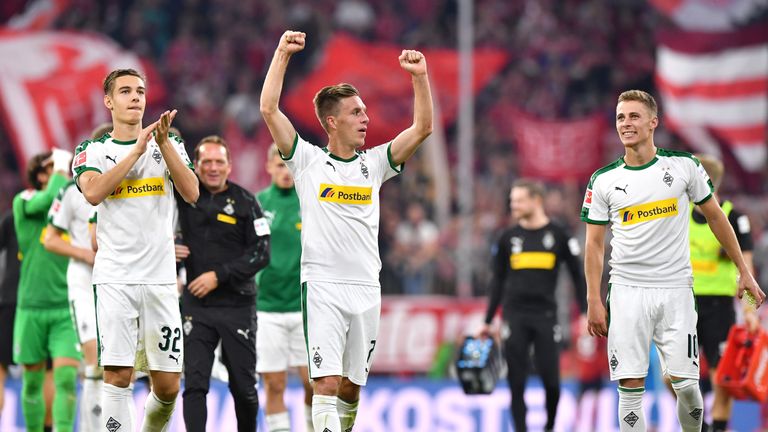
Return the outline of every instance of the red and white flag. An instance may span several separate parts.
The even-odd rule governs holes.
[[[659,44],[657,50],[656,83],[662,99],[662,120],[698,151],[720,155],[722,145],[733,154],[744,170],[757,173],[765,166],[767,154],[766,148],[768,116],[768,30],[768,18],[759,22],[733,30],[712,32],[708,31],[670,30],[658,34]]]
[[[104,107],[102,84],[104,78],[112,70],[118,68],[132,68],[152,74],[136,55],[123,50],[113,41],[102,35],[72,32],[62,32],[0,31],[0,109],[4,128],[8,131],[21,166],[25,166],[27,161],[34,155],[56,147],[71,150],[85,138],[97,124],[110,120],[109,111]],[[149,79],[148,103],[163,97],[162,85]]]

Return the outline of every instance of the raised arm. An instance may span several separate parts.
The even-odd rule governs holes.
[[[402,68],[411,74],[414,91],[414,120],[411,126],[400,133],[391,144],[391,149],[392,162],[398,165],[408,160],[427,137],[432,133],[433,123],[433,106],[426,61],[425,57],[421,52],[412,50],[403,50],[398,59]]]
[[[587,287],[587,305],[588,327],[589,334],[593,336],[607,336],[608,329],[607,324],[607,313],[602,301],[601,292],[601,283],[604,264],[604,258],[606,225],[593,224],[587,223],[586,228],[585,253],[584,263],[585,269],[585,276]]]
[[[90,170],[83,172],[76,177],[76,181],[79,188],[88,202],[94,206],[99,204],[111,194],[125,177],[135,163],[146,150],[147,143],[152,133],[157,125],[157,121],[146,127],[142,130],[136,143],[129,154],[118,162],[115,167],[104,173]]]
[[[281,94],[285,75],[290,58],[294,54],[304,49],[306,34],[301,32],[286,31],[282,36],[276,49],[265,79],[260,99],[260,110],[263,118],[281,154],[287,156],[291,154],[295,137],[297,133],[291,122],[279,108],[279,101]]]
[[[765,299],[765,294],[760,288],[753,276],[749,266],[744,258],[736,236],[733,229],[726,216],[720,207],[715,196],[698,206],[704,215],[711,230],[728,255],[737,267],[739,272],[739,279],[737,297],[742,298],[745,289],[749,291],[757,302],[756,307],[759,307]]]
[[[174,147],[174,144],[168,138],[168,131],[177,111],[165,111],[157,122],[155,139],[165,161],[176,189],[185,202],[192,204],[196,202],[199,196],[199,186],[198,179],[191,167],[182,158]]]

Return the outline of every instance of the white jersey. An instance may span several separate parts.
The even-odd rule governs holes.
[[[302,224],[301,240],[302,246],[301,269],[301,281],[341,282],[379,286],[379,274],[381,267],[378,244],[380,196],[379,191],[383,182],[400,173],[403,167],[392,164],[388,143],[357,153],[351,159],[342,159],[329,153],[327,149],[314,146],[296,135],[291,155],[283,156],[293,175],[300,203]]]
[[[68,233],[71,245],[81,248],[91,249],[90,233],[88,226],[93,207],[87,201],[71,180],[66,186],[61,189],[57,197],[52,204],[48,214],[50,224],[60,230]],[[82,261],[70,258],[67,270],[67,279],[69,290],[92,290],[91,283],[92,266]]]
[[[117,283],[126,284],[176,284],[173,226],[172,221],[175,204],[172,184],[167,166],[153,137],[148,144],[145,153],[139,158],[119,185],[98,207],[97,240],[99,247],[94,264],[93,284]],[[116,141],[109,134],[95,141],[86,141],[78,147],[73,163],[75,179],[82,173],[89,170],[105,173],[117,164],[121,159],[129,154],[135,141]],[[191,170],[192,165],[181,141],[170,133],[171,144]]]
[[[688,211],[689,203],[702,204],[712,196],[713,188],[708,176],[698,160],[689,153],[658,149],[656,156],[651,162],[639,167],[628,167],[622,158],[596,171],[592,176],[587,189],[581,213],[581,220],[591,224],[607,224],[610,220],[613,237],[611,241],[610,282],[625,285],[652,287],[691,287],[693,283],[689,246]]]

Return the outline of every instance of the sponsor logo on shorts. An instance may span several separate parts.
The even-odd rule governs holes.
[[[179,362],[179,356],[174,356],[170,354],[167,356],[171,359],[175,360],[175,361],[178,366]]]
[[[626,415],[623,419],[630,427],[634,427],[634,426],[640,418],[633,412],[635,411],[630,411],[630,413]]]
[[[249,339],[249,335],[250,329],[238,329],[236,330],[237,334],[238,334],[244,337],[244,339],[248,340]]]
[[[656,219],[671,217],[678,215],[678,204],[677,198],[658,201],[625,208],[619,211],[622,225],[631,225]]]
[[[110,199],[118,199],[139,197],[165,194],[164,183],[164,179],[160,177],[128,180],[123,180],[112,193],[107,197]]]
[[[372,187],[342,186],[330,184],[321,184],[319,190],[319,201],[331,202],[341,204],[372,204]]]

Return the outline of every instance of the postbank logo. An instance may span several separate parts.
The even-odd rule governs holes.
[[[372,203],[372,187],[343,186],[330,184],[321,184],[319,190],[319,195],[318,197],[320,201],[330,202],[342,204],[350,204],[367,205]]]
[[[161,177],[153,177],[152,178],[125,180],[124,179],[108,197],[110,199],[134,198],[137,197],[157,195],[164,195],[164,179]]]
[[[658,201],[625,208],[619,211],[622,225],[631,225],[652,220],[675,216],[678,214],[678,204],[677,198]]]

